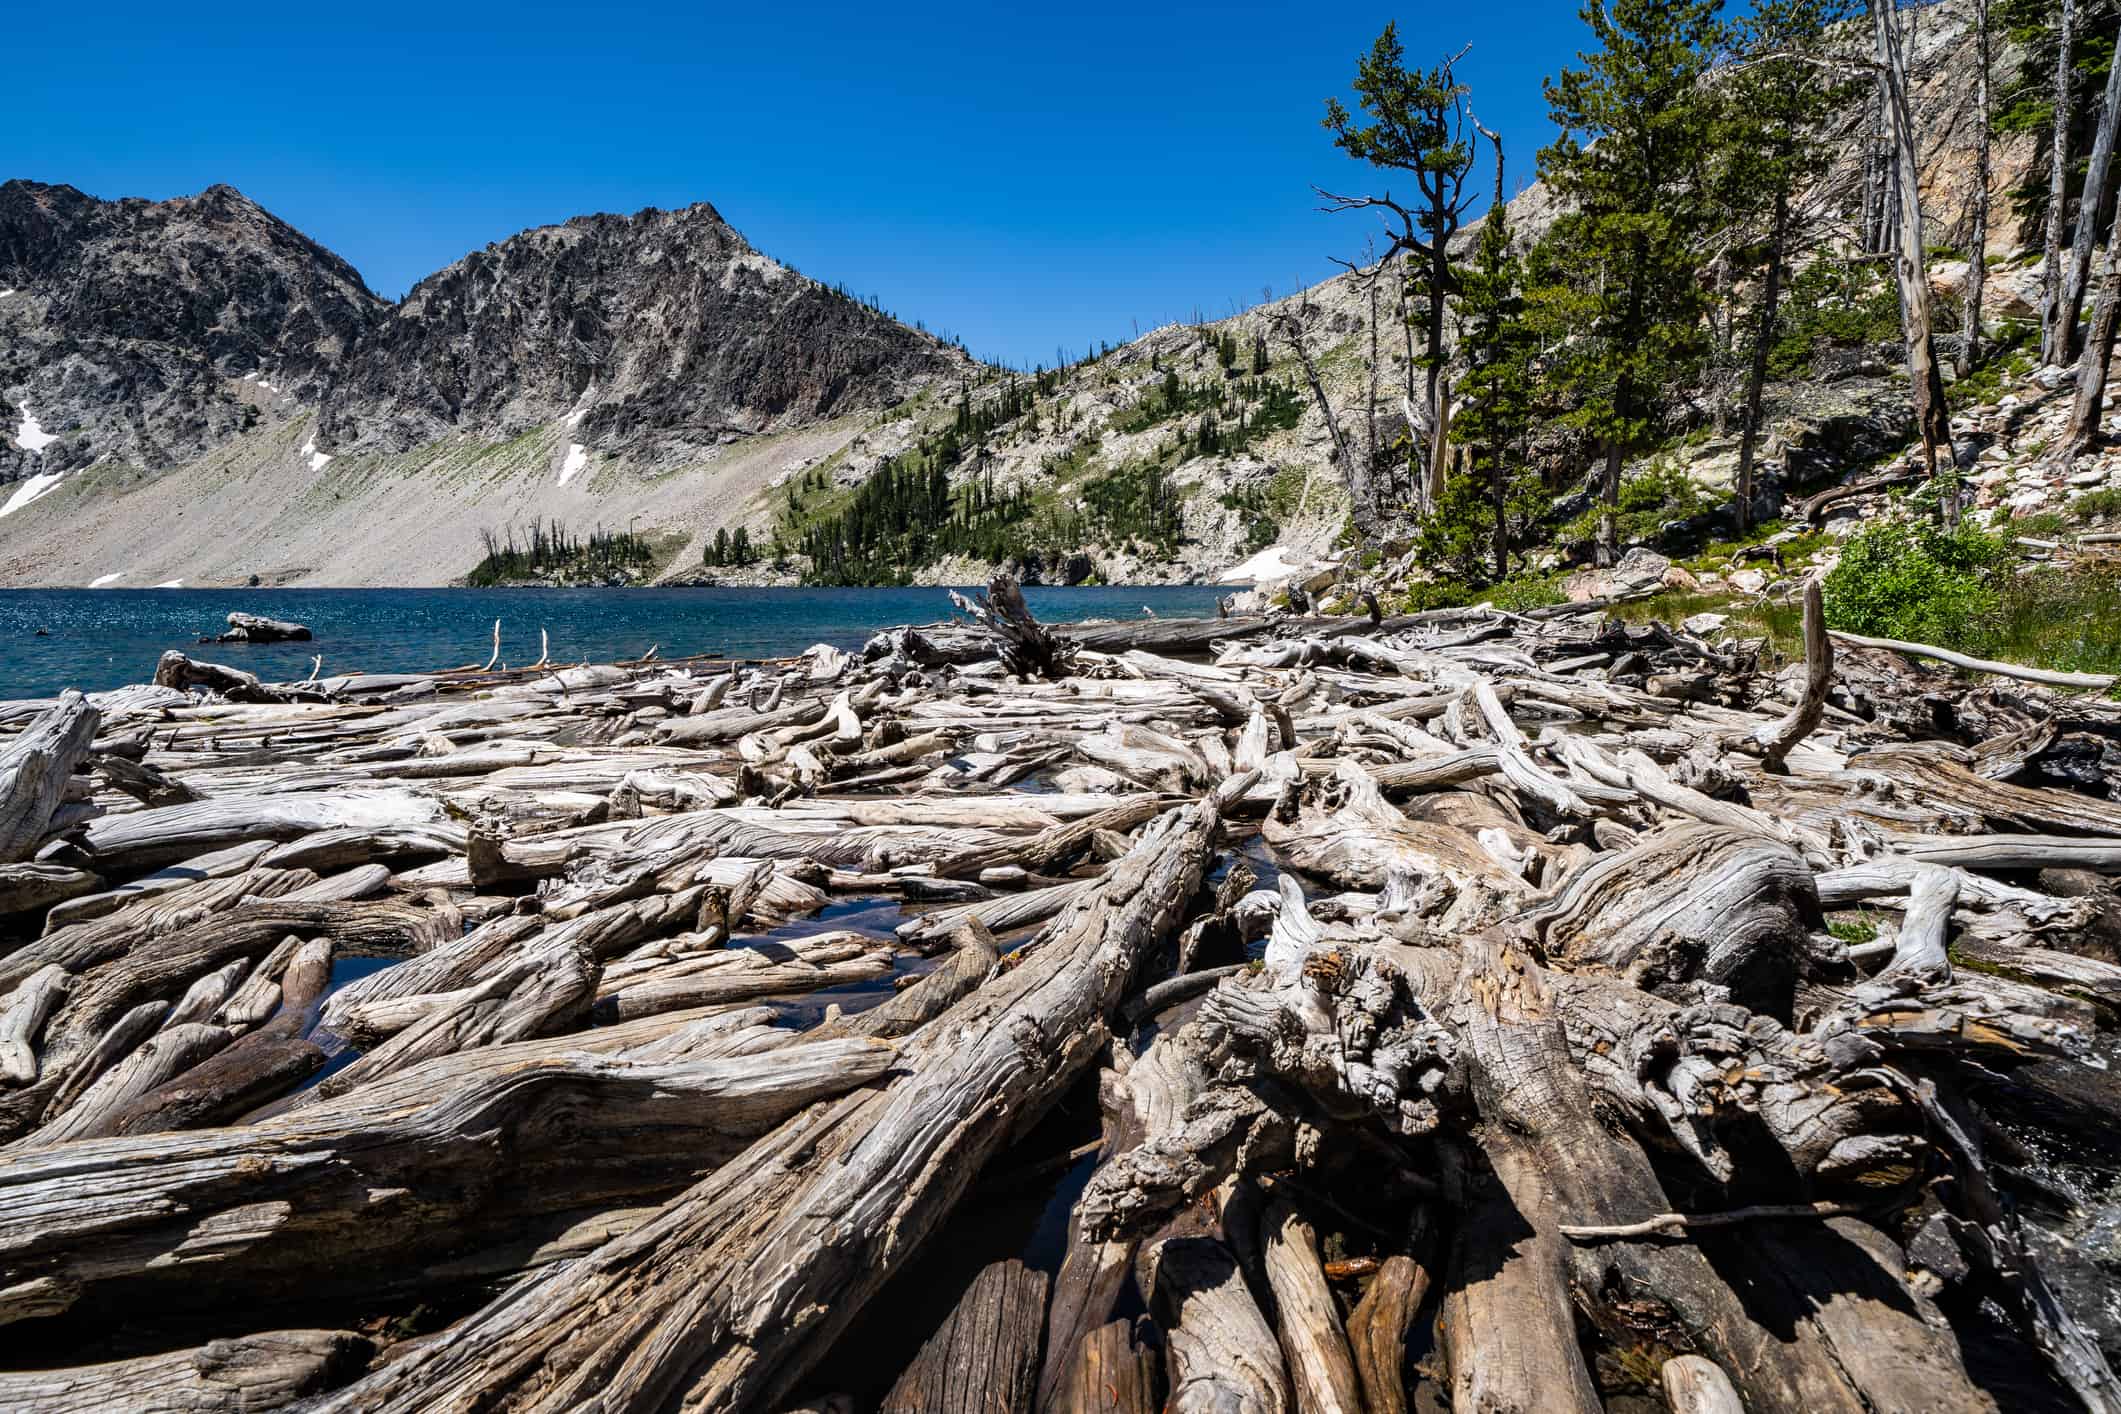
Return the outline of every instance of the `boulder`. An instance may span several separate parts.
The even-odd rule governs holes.
[[[1581,569],[1564,580],[1563,593],[1573,602],[1641,597],[1655,593],[1666,585],[1667,576],[1676,568],[1668,558],[1644,547],[1631,548],[1613,567]]]
[[[308,626],[289,621],[280,621],[236,611],[227,615],[228,631],[220,635],[218,641],[260,643],[296,641],[311,641],[313,634]]]

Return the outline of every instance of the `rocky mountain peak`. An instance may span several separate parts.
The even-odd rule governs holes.
[[[455,430],[501,439],[567,416],[586,442],[653,453],[664,447],[690,447],[889,405],[939,377],[964,376],[974,366],[961,352],[761,255],[708,204],[586,216],[524,232],[476,251],[422,281],[362,340],[327,399],[321,430],[328,446],[403,450]]]
[[[57,470],[110,457],[150,469],[181,463],[265,417],[315,399],[357,337],[387,309],[351,266],[226,184],[165,201],[97,199],[69,186],[17,180],[0,185],[0,316],[0,397],[57,438],[37,452],[40,469]]]

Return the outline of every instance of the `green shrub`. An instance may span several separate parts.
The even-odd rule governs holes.
[[[2121,488],[2104,488],[2084,494],[2070,503],[2068,510],[2070,516],[2081,523],[2121,517]]]
[[[1872,524],[1851,538],[1823,585],[1826,616],[1831,627],[1865,635],[1915,641],[1973,652],[1984,651],[1998,632],[2002,599],[1994,582],[2008,559],[2006,543],[1968,523],[1949,531],[1927,521],[1895,517]]]
[[[1619,487],[1616,511],[1616,531],[1622,544],[1651,538],[1667,522],[1689,519],[1714,507],[1716,500],[1695,483],[1678,461],[1661,456],[1637,473],[1624,479]],[[1604,506],[1596,502],[1559,528],[1556,538],[1561,542],[1588,540],[1596,534]]]

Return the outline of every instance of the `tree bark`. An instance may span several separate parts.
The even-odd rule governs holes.
[[[287,1298],[359,1300],[418,1279],[424,1260],[504,1238],[541,1215],[668,1193],[812,1102],[876,1080],[896,1059],[888,1043],[849,1038],[732,1061],[647,1064],[579,1054],[526,1060],[503,1046],[436,1061],[337,1100],[243,1127],[83,1140],[19,1154],[0,1175],[0,1322],[34,1314],[9,1300],[9,1291],[57,1288],[75,1312],[117,1321],[268,1311]]]
[[[1923,443],[1925,468],[1933,480],[1939,476],[1938,455],[1941,449],[1951,479],[1942,486],[1945,523],[1956,524],[1959,510],[1955,453],[1951,443],[1949,411],[1934,348],[1919,191],[1919,163],[1908,95],[1908,73],[1892,0],[1869,0],[1874,22],[1881,85],[1895,157],[1894,209],[1897,217],[1894,270],[1899,284],[1915,416]]]
[[[1753,471],[1761,429],[1763,392],[1780,297],[1789,222],[1789,193],[1786,187],[1777,190],[1770,230],[1767,265],[1748,370],[1740,449],[1735,481],[1737,524],[1742,537],[1753,525],[1754,478]]]
[[[2058,367],[2068,360],[2062,344],[2063,265],[2065,248],[2063,234],[2067,220],[2067,178],[2069,163],[2070,104],[2072,94],[2076,0],[2062,0],[2057,22],[2057,61],[2051,96],[2053,115],[2042,285],[2042,324],[2041,363]]]
[[[1978,130],[1968,252],[1968,271],[1962,311],[1963,338],[1957,366],[1958,375],[1963,378],[1971,374],[1979,356],[1985,300],[1986,246],[1990,201],[1992,133],[1990,29],[1989,0],[1972,0],[1975,53],[1975,120]]]
[[[1048,1277],[1012,1259],[983,1267],[938,1331],[926,1342],[881,1403],[882,1414],[1029,1414],[1033,1410]]]

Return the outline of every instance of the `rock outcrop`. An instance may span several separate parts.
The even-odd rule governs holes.
[[[362,341],[324,402],[320,446],[402,451],[456,430],[502,439],[562,417],[584,445],[654,454],[886,407],[939,378],[970,376],[977,368],[961,351],[759,254],[708,204],[678,210],[587,216],[528,231],[475,252],[419,283]]]
[[[99,200],[71,187],[15,179],[0,185],[0,365],[0,401],[15,452],[0,473],[50,475],[111,457],[148,471],[181,464],[263,421],[315,400],[354,342],[388,307],[347,263],[225,184],[169,201]]]

